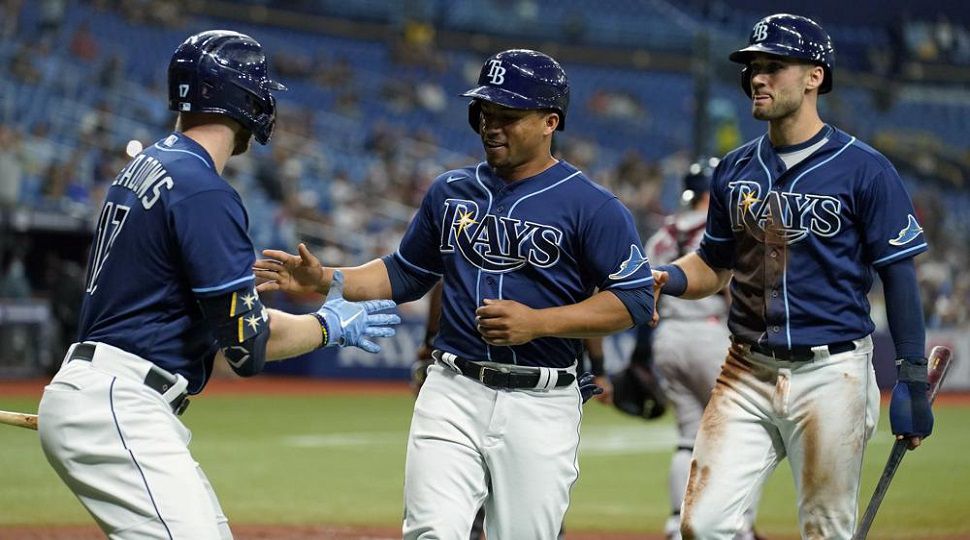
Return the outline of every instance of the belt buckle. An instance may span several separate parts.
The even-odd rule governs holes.
[[[485,366],[480,366],[478,380],[483,384],[485,384],[484,377],[485,372],[486,368]]]

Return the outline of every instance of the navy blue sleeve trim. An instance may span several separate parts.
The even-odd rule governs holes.
[[[416,300],[424,296],[440,278],[438,275],[418,271],[410,265],[405,264],[394,254],[383,256],[382,260],[386,266],[392,290],[392,299],[399,304]]]
[[[902,260],[879,267],[877,270],[883,283],[888,322],[896,351],[896,358],[925,358],[925,328],[921,301],[914,262],[910,257]]]
[[[612,293],[624,304],[630,314],[635,326],[639,326],[650,321],[652,317],[654,305],[652,287],[647,288],[625,289],[612,288],[608,291]]]

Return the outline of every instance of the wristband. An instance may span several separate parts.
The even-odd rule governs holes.
[[[312,315],[316,318],[320,325],[322,334],[322,343],[316,348],[321,348],[325,347],[329,345],[329,333],[328,326],[324,317],[315,311]]]
[[[909,357],[896,360],[897,372],[897,380],[905,382],[913,382],[928,383],[927,359],[920,357]]]
[[[682,268],[674,264],[668,264],[653,268],[658,271],[667,272],[668,276],[668,280],[661,290],[661,294],[678,297],[685,293],[688,286],[687,277]]]

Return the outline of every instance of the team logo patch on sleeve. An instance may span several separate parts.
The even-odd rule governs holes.
[[[647,264],[648,260],[642,253],[638,245],[632,244],[629,257],[621,263],[619,269],[614,273],[607,277],[612,280],[617,280],[629,277],[636,273],[643,265]]]
[[[909,213],[908,218],[908,224],[901,230],[900,230],[896,238],[889,240],[889,244],[895,246],[902,246],[916,239],[920,235],[922,234],[923,230],[913,215]]]

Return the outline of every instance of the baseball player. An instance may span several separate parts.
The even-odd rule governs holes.
[[[443,280],[442,312],[432,365],[416,402],[408,442],[405,477],[404,539],[467,538],[477,509],[484,504],[487,537],[504,539],[555,539],[569,502],[570,489],[578,477],[577,455],[582,402],[597,391],[590,374],[576,378],[576,365],[582,351],[581,339],[612,333],[646,321],[652,313],[652,280],[631,213],[612,195],[570,164],[553,158],[550,147],[554,132],[564,128],[570,89],[562,66],[546,54],[528,50],[508,50],[486,59],[477,86],[462,95],[470,98],[468,121],[483,143],[487,161],[444,173],[432,184],[395,254],[345,270],[349,298],[393,298],[400,303],[419,298],[439,279]],[[257,261],[257,275],[268,280],[263,290],[326,291],[332,270],[321,267],[302,245],[298,256],[279,251],[264,251],[271,260]]]
[[[885,157],[853,136],[821,121],[817,109],[818,96],[833,87],[834,50],[828,34],[810,18],[778,13],[755,23],[747,47],[730,54],[730,59],[741,64],[741,87],[751,99],[753,117],[768,122],[768,133],[727,154],[714,171],[706,230],[699,249],[655,270],[655,279],[664,294],[693,299],[711,296],[731,280],[731,304],[728,322],[732,343],[703,417],[695,444],[682,514],[681,530],[686,538],[731,538],[743,524],[743,516],[765,479],[784,457],[789,459],[795,482],[802,538],[850,539],[855,523],[863,452],[878,418],[879,395],[871,362],[873,328],[867,298],[874,269],[883,281],[890,329],[896,350],[898,375],[890,406],[891,431],[914,447],[932,431],[933,421],[926,392],[925,330],[912,257],[928,249],[910,199],[895,169]]]
[[[724,294],[716,294],[694,302],[672,297],[662,299],[660,307],[663,315],[654,333],[653,356],[655,365],[661,373],[665,393],[674,405],[679,439],[670,467],[669,488],[672,511],[665,527],[665,537],[680,540],[680,512],[688,477],[691,455],[703,411],[710,398],[721,365],[716,360],[730,344],[727,326],[728,302]],[[649,238],[645,247],[646,256],[655,264],[667,264],[699,248],[704,233],[710,198],[709,190],[714,168],[719,161],[715,158],[707,158],[691,164],[683,180],[683,202],[686,206],[684,210],[670,217],[662,228]],[[755,538],[752,526],[757,501],[753,499],[751,507],[745,513],[743,526],[736,537],[740,540]]]
[[[252,138],[266,145],[275,125],[275,100],[272,93],[285,87],[269,79],[261,44],[241,33],[217,30],[193,35],[176,49],[169,66],[169,108],[179,113],[175,131],[140,153],[118,173],[107,192],[91,249],[77,343],[71,346],[58,373],[45,389],[38,409],[41,446],[53,468],[111,539],[231,539],[226,518],[209,483],[187,448],[191,433],[179,419],[188,404],[187,396],[201,392],[211,374],[215,355],[222,356],[239,376],[253,376],[261,371],[265,362],[301,354],[323,346],[356,346],[373,353],[381,349],[370,339],[393,334],[398,315],[370,314],[396,305],[389,300],[354,303],[342,299],[342,276],[336,276],[325,304],[315,314],[295,315],[264,308],[254,287],[254,248],[247,234],[248,218],[238,193],[219,176],[229,157],[246,151]]]

